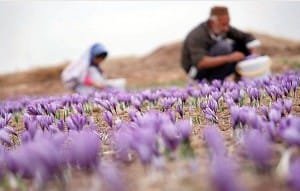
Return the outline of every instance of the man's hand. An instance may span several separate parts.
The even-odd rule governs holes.
[[[261,55],[261,51],[259,47],[255,47],[257,48],[253,48],[249,49],[249,50],[251,54],[251,55],[260,56]]]
[[[228,55],[228,62],[237,62],[242,60],[245,59],[245,56],[242,52],[236,51]]]

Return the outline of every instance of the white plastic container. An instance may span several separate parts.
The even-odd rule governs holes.
[[[271,60],[269,56],[258,56],[260,57],[250,58],[242,61],[237,64],[236,69],[237,73],[241,75],[244,78],[259,78],[267,76],[271,73]]]
[[[115,88],[124,90],[126,86],[126,79],[124,78],[118,78],[114,79],[109,79],[105,80],[105,84],[108,86]]]

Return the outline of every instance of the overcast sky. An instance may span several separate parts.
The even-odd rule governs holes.
[[[31,67],[51,65],[64,60],[77,58],[92,42],[101,42],[108,48],[111,57],[126,55],[139,55],[148,53],[160,45],[178,40],[182,40],[191,29],[207,18],[211,5],[227,5],[230,9],[232,25],[244,30],[253,30],[300,40],[300,2],[268,2],[264,1],[250,2],[210,1],[206,2],[188,1],[138,1],[74,2],[14,2],[0,2],[0,23],[1,27],[0,34],[0,73],[19,71]]]

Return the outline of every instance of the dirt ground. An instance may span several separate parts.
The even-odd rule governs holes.
[[[132,89],[173,85],[184,85],[188,79],[180,66],[180,53],[182,42],[175,42],[161,46],[149,54],[138,57],[132,57],[110,58],[103,63],[103,69],[108,77],[114,78],[121,77],[127,78],[128,88]],[[24,72],[0,75],[0,99],[3,99],[25,95],[53,95],[67,93],[68,91],[63,86],[60,80],[60,75],[63,69],[69,62],[67,61],[55,67],[43,67]],[[261,40],[263,45],[261,49],[262,53],[271,56],[273,60],[272,71],[275,72],[279,72],[287,70],[291,68],[300,68],[300,42],[296,42],[281,38],[255,33],[256,37]]]

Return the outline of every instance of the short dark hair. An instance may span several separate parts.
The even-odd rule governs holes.
[[[214,6],[213,8],[212,6],[210,13],[210,17],[214,16],[218,16],[229,15],[229,12],[227,7],[223,6]]]

